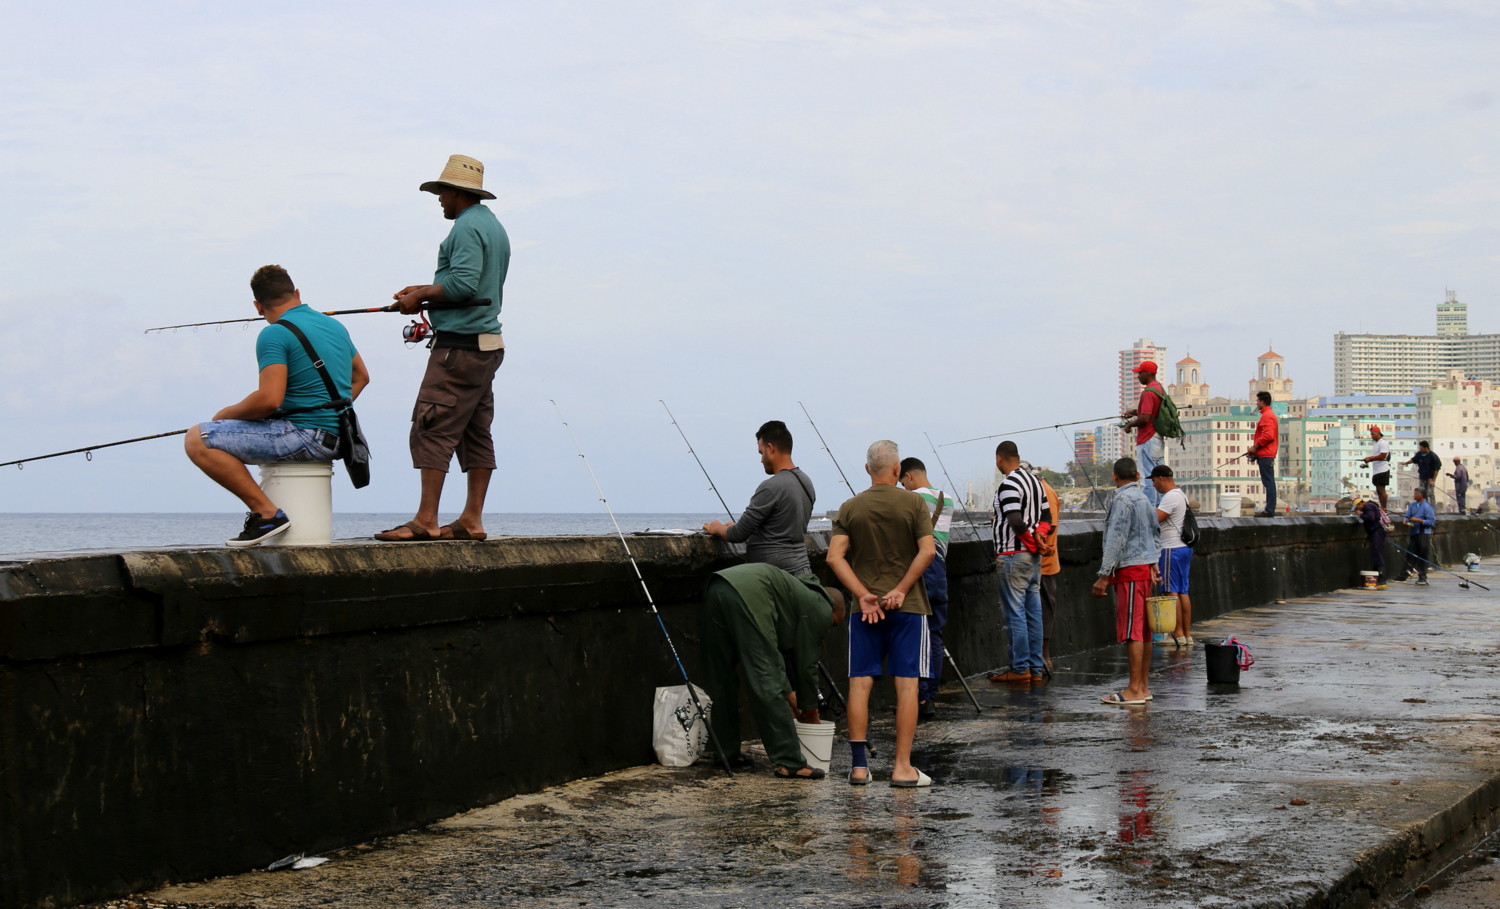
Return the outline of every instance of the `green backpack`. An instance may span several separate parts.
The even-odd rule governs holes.
[[[1153,425],[1157,434],[1164,439],[1171,439],[1180,438],[1184,436],[1175,402],[1168,396],[1155,389],[1148,386],[1145,390],[1157,394],[1160,401],[1160,408],[1153,420]]]

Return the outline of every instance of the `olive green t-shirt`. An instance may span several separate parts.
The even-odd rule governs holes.
[[[894,485],[879,484],[873,486],[843,503],[833,523],[832,536],[844,535],[849,538],[848,562],[859,580],[873,594],[883,597],[897,586],[918,554],[921,538],[934,535],[926,503],[921,496]],[[920,578],[906,596],[899,611],[923,615],[932,613]],[[850,615],[857,613],[857,604],[851,604]]]

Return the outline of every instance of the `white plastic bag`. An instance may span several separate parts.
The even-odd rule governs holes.
[[[658,761],[666,767],[687,767],[696,762],[703,753],[710,739],[706,722],[699,719],[686,685],[656,688],[653,721],[653,745]],[[705,717],[711,713],[711,700],[701,687],[694,686],[705,712]]]

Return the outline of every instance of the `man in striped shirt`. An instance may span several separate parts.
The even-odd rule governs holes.
[[[935,718],[935,699],[940,687],[944,651],[942,632],[946,624],[948,604],[948,588],[945,561],[955,504],[944,492],[931,486],[923,462],[914,456],[901,460],[899,483],[906,489],[919,495],[926,504],[932,518],[936,554],[923,573],[923,582],[931,612],[927,617],[930,645],[930,675],[922,677],[919,682],[918,719],[923,720]]]
[[[992,528],[998,569],[998,584],[1005,617],[1008,645],[1009,667],[1005,672],[989,677],[992,683],[1038,684],[1044,680],[1042,607],[1041,603],[1039,541],[1048,537],[1053,517],[1040,482],[1029,472],[1021,469],[1021,460],[1016,444],[1006,439],[996,447],[996,467],[1005,477],[995,493]]]

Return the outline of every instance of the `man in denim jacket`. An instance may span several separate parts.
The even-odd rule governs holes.
[[[1100,699],[1110,704],[1143,704],[1151,698],[1147,681],[1150,653],[1146,627],[1146,601],[1152,584],[1156,581],[1160,531],[1153,506],[1139,487],[1139,475],[1134,458],[1121,458],[1114,463],[1113,478],[1117,491],[1106,515],[1101,570],[1092,591],[1096,597],[1105,597],[1111,584],[1117,589],[1117,641],[1126,644],[1130,675],[1128,687]]]

